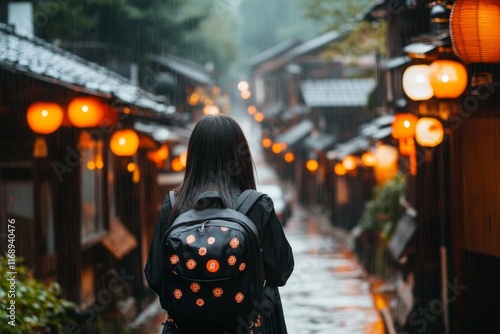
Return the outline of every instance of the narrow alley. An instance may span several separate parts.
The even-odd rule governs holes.
[[[293,187],[284,185],[285,193],[292,198],[293,215],[288,221],[284,229],[293,250],[295,259],[295,269],[287,284],[280,289],[283,306],[289,334],[380,334],[384,333],[384,326],[381,315],[376,309],[364,271],[346,245],[344,241],[334,234],[331,226],[324,215],[312,212],[301,205],[296,199]],[[248,138],[256,166],[259,184],[280,183],[277,173],[264,159],[257,141],[260,137],[257,133],[258,129],[254,128],[242,118],[240,123]],[[161,322],[165,320],[165,314],[157,301],[137,318],[135,323],[130,326],[134,334],[161,333]]]

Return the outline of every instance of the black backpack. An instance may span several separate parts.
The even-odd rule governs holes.
[[[166,248],[167,273],[165,279],[167,280],[168,292],[171,296],[167,305],[169,316],[178,324],[182,326],[219,325],[235,323],[242,320],[246,322],[254,304],[259,300],[265,281],[258,231],[255,225],[245,214],[263,194],[253,190],[246,190],[237,199],[235,208],[213,207],[201,209],[193,209],[178,216],[164,235],[162,243]],[[216,191],[201,193],[197,200],[198,205],[204,201],[217,200],[222,204],[222,200]],[[172,207],[174,201],[173,192],[170,192],[170,200]]]

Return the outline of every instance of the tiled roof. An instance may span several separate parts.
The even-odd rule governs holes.
[[[312,122],[308,120],[304,120],[299,123],[293,127],[287,130],[283,133],[279,135],[275,138],[274,142],[279,143],[284,143],[288,146],[291,146],[304,139],[312,132],[314,127]]]
[[[203,67],[203,65],[179,58],[172,55],[167,55],[163,56],[157,55],[150,55],[146,58],[151,61],[166,67],[172,71],[198,84],[207,85],[211,84],[213,80],[211,76]]]
[[[306,81],[301,84],[301,89],[306,105],[310,107],[361,107],[365,106],[369,95],[375,87],[376,83],[374,79],[368,78],[366,79],[337,79],[315,80],[310,80]]]
[[[328,32],[301,44],[287,52],[285,56],[289,59],[295,58],[317,50],[320,48],[322,48],[335,41],[339,41],[343,36],[342,34],[336,31]]]
[[[318,151],[324,151],[330,148],[335,142],[335,136],[333,135],[328,134],[324,133],[317,133],[313,132],[304,142],[304,146],[311,149]]]
[[[89,94],[111,98],[115,98],[124,103],[143,109],[152,110],[167,115],[175,113],[175,108],[162,103],[161,98],[145,91],[134,85],[127,79],[104,67],[86,60],[38,38],[29,38],[16,35],[11,27],[0,23],[0,67],[12,71]]]
[[[156,141],[160,143],[164,143],[168,141],[183,141],[187,142],[190,136],[191,132],[190,130],[178,127],[176,127],[161,125],[151,122],[146,122],[138,121],[134,123],[134,129],[140,132],[144,133],[148,135]]]
[[[274,58],[282,55],[286,52],[295,47],[301,43],[301,41],[297,39],[292,39],[279,44],[269,49],[265,50],[265,51],[254,56],[248,61],[249,67],[254,67]]]
[[[326,157],[330,160],[341,160],[347,156],[355,154],[362,152],[366,150],[371,146],[369,140],[361,136],[357,136],[343,143],[337,145],[335,149],[327,152]]]
[[[360,126],[360,134],[365,137],[377,140],[385,138],[392,134],[392,123],[394,120],[394,115],[384,115],[375,119],[368,123],[364,123],[364,124]]]

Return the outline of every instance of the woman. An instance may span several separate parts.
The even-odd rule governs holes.
[[[172,209],[168,195],[164,201],[153,237],[149,255],[145,270],[145,274],[149,285],[159,296],[162,307],[167,310],[167,300],[174,297],[169,292],[164,276],[166,269],[166,258],[161,240],[167,229],[178,215],[193,208],[196,199],[201,193],[214,190],[218,192],[226,207],[233,207],[237,196],[246,189],[255,189],[254,164],[248,143],[239,125],[231,117],[221,115],[203,117],[195,126],[189,141],[185,176],[183,182],[176,190],[176,198]],[[291,248],[285,236],[281,225],[275,213],[272,200],[265,194],[252,206],[247,215],[256,225],[259,233],[266,279],[266,285],[261,302],[255,304],[255,314],[260,314],[252,320],[254,333],[273,334],[287,334],[278,288],[285,284],[294,267],[294,261]],[[204,328],[204,333],[247,333],[248,329],[241,329],[241,322],[234,319],[228,319],[228,324],[223,328]],[[179,333],[200,333],[198,329],[185,327],[179,329]],[[169,319],[166,324],[164,334],[171,324]]]

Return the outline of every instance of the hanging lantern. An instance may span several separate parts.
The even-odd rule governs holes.
[[[182,165],[181,158],[179,157],[177,157],[173,159],[172,158],[171,167],[174,172],[179,172],[183,170],[184,168],[183,163]]]
[[[84,128],[95,127],[99,125],[103,117],[104,111],[104,105],[97,99],[89,97],[77,97],[69,104],[68,109],[68,117],[72,124],[80,128]]]
[[[257,108],[255,106],[251,105],[249,106],[248,106],[247,110],[248,114],[253,116],[254,115],[258,112]]]
[[[335,164],[334,169],[334,173],[339,176],[342,176],[346,174],[347,172],[342,163],[343,162],[339,162]]]
[[[434,94],[433,89],[430,82],[429,73],[429,65],[412,65],[407,68],[403,74],[402,82],[404,91],[409,98],[415,101],[419,101],[426,100],[430,99]]]
[[[46,135],[55,132],[59,128],[62,123],[63,119],[63,109],[59,105],[55,103],[45,102],[38,102],[31,104],[28,108],[26,116],[28,125],[32,131],[38,134],[42,134]]]
[[[398,170],[398,150],[392,146],[386,145],[379,145],[375,151],[376,163],[374,167],[375,177],[378,184],[382,184],[389,180],[393,178],[396,174]]]
[[[294,161],[295,157],[293,153],[291,152],[286,152],[284,155],[284,160],[288,163],[290,163]]]
[[[366,151],[368,152],[363,153],[361,157],[361,159],[364,165],[368,167],[372,167],[375,165],[376,161],[376,159],[374,153],[370,151]]]
[[[459,62],[450,60],[435,60],[430,66],[429,72],[431,85],[434,91],[434,96],[437,98],[457,98],[463,93],[467,86],[468,77],[466,68]]]
[[[270,148],[272,146],[272,142],[270,138],[263,138],[262,141],[262,146],[265,148]]]
[[[128,129],[124,129],[122,130],[118,130],[114,132],[111,138],[110,145],[111,150],[115,155],[120,156],[132,156],[136,153],[139,146],[139,138],[137,134],[134,130]]]
[[[434,147],[440,144],[444,137],[444,131],[442,123],[438,119],[426,117],[422,117],[424,118],[420,118],[416,125],[416,140],[421,146],[430,147]]]
[[[358,164],[357,159],[357,158],[351,155],[348,155],[350,156],[346,156],[342,161],[342,164],[346,171],[352,171],[356,169]]]
[[[169,150],[167,144],[163,144],[161,147],[154,151],[151,151],[147,153],[147,158],[155,163],[157,167],[161,167],[163,166],[166,159],[168,158],[169,154]]]
[[[319,167],[319,164],[317,160],[313,159],[308,159],[306,163],[306,168],[309,172],[313,173],[317,171]]]
[[[272,149],[273,153],[278,154],[279,154],[284,151],[287,147],[288,146],[284,143],[276,143],[272,144]]]
[[[450,34],[454,51],[465,63],[496,63],[500,62],[500,2],[497,0],[457,0],[454,4],[450,16]]]
[[[257,112],[254,116],[254,120],[259,123],[263,122],[265,118],[264,114],[261,112]]]
[[[401,139],[414,137],[415,133],[415,126],[418,119],[415,115],[407,113],[403,113],[401,114],[396,114],[394,120],[392,124],[392,130],[393,128],[392,136],[397,139]]]

